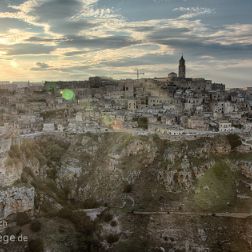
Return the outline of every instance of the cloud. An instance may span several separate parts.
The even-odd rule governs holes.
[[[48,64],[41,62],[37,62],[36,65],[37,66],[30,69],[33,71],[45,71],[50,69],[50,66]]]
[[[22,4],[27,0],[2,0],[0,3],[0,10],[3,12],[15,12],[15,9],[10,6],[13,5],[18,5]]]
[[[89,52],[90,51],[80,50],[75,51],[77,50],[73,51],[72,51],[64,53],[64,56],[70,57],[73,56],[83,55]]]
[[[175,63],[177,60],[177,56],[175,55],[167,54],[157,55],[151,54],[147,54],[145,55],[133,58],[129,57],[125,58],[121,60],[109,62],[106,63],[106,66],[115,67],[113,68],[124,67],[130,67],[147,66],[151,66],[163,64],[167,64],[168,59],[171,60],[173,60]]]
[[[2,43],[6,45],[14,45],[18,43],[21,43],[27,39],[31,36],[35,34],[32,32],[27,31],[23,30],[15,29],[9,29],[8,31],[4,33],[0,33],[0,43]]]
[[[150,32],[147,33],[146,38],[150,40],[153,43],[166,45],[176,49],[179,52],[183,51],[189,55],[199,57],[206,54],[212,57],[215,57],[223,59],[237,59],[250,58],[252,45],[252,24],[243,24],[227,25],[219,27],[211,27],[204,24],[199,20],[184,20],[186,19],[177,20],[171,19],[167,21],[166,25],[163,24],[154,29]]]
[[[78,34],[80,31],[92,28],[96,26],[94,23],[91,23],[85,20],[69,21],[67,21],[63,23],[61,19],[59,22],[53,24],[55,25],[51,26],[51,30],[56,33],[71,35]]]
[[[38,21],[43,22],[49,22],[53,20],[60,20],[64,21],[64,19],[69,18],[75,15],[77,11],[81,9],[82,7],[81,1],[77,0],[45,0],[47,1],[42,1],[42,3],[35,6],[37,7],[31,9],[28,13],[33,16],[36,16]]]
[[[120,48],[132,45],[139,43],[139,41],[136,41],[128,37],[124,36],[111,36],[103,37],[89,38],[82,36],[72,35],[68,35],[70,36],[65,36],[59,44],[60,47],[64,47],[85,48],[95,48],[99,49],[110,48]]]
[[[60,41],[61,40],[56,38],[52,38],[41,36],[42,37],[33,36],[26,39],[27,42],[38,43],[42,44],[49,43],[53,43],[51,42],[55,43]]]
[[[28,23],[23,21],[24,20],[19,20],[15,18],[12,18],[6,17],[4,18],[0,18],[0,22],[1,24],[0,28],[0,32],[8,32],[8,30],[13,29],[18,29],[27,30],[36,29],[36,31],[38,31],[42,32],[42,30],[37,28],[37,27],[32,25]]]
[[[41,3],[39,0],[37,5],[28,12],[28,16],[29,15],[35,18],[36,22],[43,23],[48,25],[48,30],[53,33],[57,34],[66,35],[78,35],[82,31],[98,26],[101,21],[98,19],[113,17],[112,11],[109,9],[95,9],[94,4],[98,1],[94,0],[45,0]]]
[[[217,43],[211,42],[206,41],[205,39],[201,39],[197,38],[198,39],[190,39],[192,40],[186,39],[172,39],[160,40],[156,42],[159,43],[166,45],[173,46],[180,50],[184,52],[188,55],[199,57],[206,54],[207,52],[208,56],[215,57],[223,59],[234,59],[251,58],[252,50],[252,45],[243,45],[237,44],[225,45]]]
[[[211,34],[210,35],[210,39],[215,42],[225,45],[238,44],[252,44],[252,24],[233,24],[231,25],[226,25],[215,31]]]
[[[38,22],[36,21],[36,17],[29,14],[32,10],[38,6],[39,2],[39,0],[27,0],[25,1],[11,1],[12,5],[8,5],[9,9],[10,7],[12,11],[0,12],[0,18],[8,18],[20,20],[34,26],[35,27],[39,27],[43,29],[44,31],[48,31],[48,26],[46,23]]]
[[[205,15],[210,15],[215,13],[215,11],[214,9],[199,7],[178,7],[173,9],[173,11],[177,12],[181,12],[184,13],[178,18],[185,19],[189,19],[200,16]]]
[[[175,28],[169,27],[171,28],[161,28],[154,31],[147,37],[152,40],[158,39],[175,38],[181,37],[185,36],[185,33],[190,31],[190,29],[185,27],[183,28]]]
[[[52,52],[52,51],[56,48],[52,46],[48,46],[37,44],[22,43],[20,44],[16,44],[9,48],[7,52],[7,55],[31,55],[44,54],[48,54]]]

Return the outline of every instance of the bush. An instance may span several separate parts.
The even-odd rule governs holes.
[[[149,248],[153,246],[153,243],[150,242],[152,241],[139,239],[133,237],[133,239],[128,240],[124,241],[120,241],[114,245],[113,251],[120,252],[133,252],[146,251],[150,251],[146,248]],[[172,250],[166,250],[169,251],[174,251]]]
[[[240,138],[237,134],[231,134],[227,135],[227,138],[231,147],[232,150],[241,145],[242,143],[242,142]]]
[[[116,227],[118,225],[117,221],[113,220],[113,222],[112,220],[110,224],[112,227]]]
[[[108,243],[112,244],[113,243],[117,242],[119,239],[119,235],[115,234],[112,234],[108,235],[106,239]]]
[[[131,193],[133,189],[133,185],[132,184],[128,184],[124,186],[124,188],[123,192],[126,193]]]
[[[41,230],[41,226],[42,226],[41,222],[37,220],[34,220],[30,225],[30,229],[34,232],[39,232]]]
[[[21,157],[21,151],[19,146],[17,145],[12,145],[10,148],[9,153],[8,153],[10,158],[15,158],[20,159]]]
[[[52,144],[48,145],[47,149],[45,150],[46,156],[50,158],[50,160],[57,162],[61,159],[62,155],[64,152],[64,148],[63,148],[57,144],[51,143]]]
[[[90,199],[86,199],[83,203],[82,206],[86,209],[90,209],[97,208],[101,205],[94,199],[92,198],[88,198]]]
[[[54,167],[49,169],[46,171],[47,176],[51,179],[55,180],[57,177],[57,169]]]
[[[13,235],[17,236],[21,234],[21,228],[17,226],[12,226],[14,227],[7,227],[5,230],[5,234],[9,235]]]
[[[95,225],[86,214],[85,212],[74,212],[71,210],[67,208],[62,208],[58,213],[58,217],[62,218],[67,219],[73,223],[77,231],[81,232],[87,235],[91,235],[95,230]]]
[[[62,225],[60,225],[58,229],[60,233],[65,233],[66,232],[66,228]]]
[[[22,226],[29,223],[30,222],[30,218],[28,214],[24,212],[19,212],[18,214],[17,212],[16,221],[16,222],[18,226]]]
[[[106,212],[102,214],[102,219],[104,222],[108,222],[112,221],[113,217],[113,215],[111,213],[107,212]]]
[[[140,117],[136,118],[133,118],[133,121],[136,121],[138,125],[138,128],[147,129],[148,129],[148,118],[144,117]]]
[[[27,251],[32,252],[43,252],[44,250],[44,244],[42,239],[37,239],[29,241],[28,246],[29,250]]]
[[[60,195],[62,195],[64,199],[68,199],[69,196],[71,192],[71,188],[70,185],[65,183],[62,188],[62,194]]]
[[[89,217],[83,212],[75,212],[71,220],[75,226],[76,230],[85,234],[86,235],[92,235],[92,234],[95,230],[95,223],[91,221]]]
[[[71,209],[67,208],[63,208],[59,210],[58,213],[58,217],[65,219],[71,220],[71,219],[73,215],[73,213]]]

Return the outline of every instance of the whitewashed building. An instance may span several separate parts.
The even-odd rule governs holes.
[[[232,125],[230,122],[226,121],[220,121],[219,124],[219,132],[229,132],[233,130]]]

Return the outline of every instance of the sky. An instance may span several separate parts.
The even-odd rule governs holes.
[[[145,73],[143,77],[166,77],[169,72],[178,72],[178,61],[182,53],[186,61],[187,71],[187,77],[201,77],[225,84],[229,87],[241,87],[252,86],[252,19],[251,15],[252,5],[252,0],[116,0],[0,0],[0,80],[19,81],[72,80],[84,80],[91,76],[105,76],[117,79],[126,78],[136,78],[137,69]]]

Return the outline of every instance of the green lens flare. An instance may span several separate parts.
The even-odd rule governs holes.
[[[74,100],[75,98],[75,94],[73,90],[69,89],[65,89],[61,91],[61,94],[63,98],[64,99],[68,101]]]

